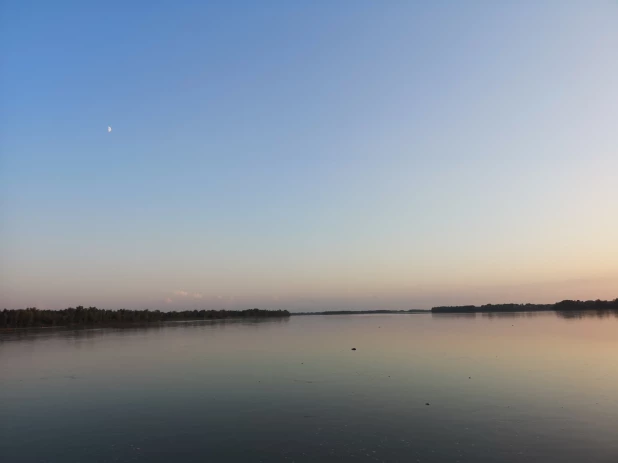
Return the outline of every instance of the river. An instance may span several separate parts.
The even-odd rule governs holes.
[[[566,317],[548,313],[486,315],[447,315],[413,314],[327,316],[296,316],[280,320],[184,322],[145,327],[85,329],[44,329],[0,333],[0,450],[4,462],[418,462],[618,462],[618,316],[589,314]]]

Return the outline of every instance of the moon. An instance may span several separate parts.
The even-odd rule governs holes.
[[[107,129],[107,130],[109,134],[112,130],[111,125],[110,127],[109,125]]]

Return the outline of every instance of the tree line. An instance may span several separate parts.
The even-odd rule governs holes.
[[[469,305],[463,306],[445,306],[435,307],[431,309],[433,313],[465,313],[518,312],[551,311],[563,312],[584,311],[618,311],[618,298],[610,301],[594,300],[585,301],[575,300],[565,300],[552,304],[488,304],[480,306]]]
[[[4,310],[0,312],[0,328],[61,326],[134,323],[142,323],[187,320],[204,320],[234,318],[254,318],[287,317],[291,314],[286,310],[273,310],[253,309],[237,311],[231,310],[193,310],[169,312],[164,312],[157,310],[108,310],[89,307],[78,306],[61,310],[39,310],[35,307],[16,310]]]
[[[371,314],[397,314],[420,313],[429,313],[429,310],[419,310],[411,309],[409,310],[360,310],[356,311],[350,310],[336,310],[332,311],[312,312],[297,312],[292,315],[348,315]]]

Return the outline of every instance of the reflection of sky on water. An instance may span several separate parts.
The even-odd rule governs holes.
[[[256,456],[266,461],[381,461],[408,461],[411,455],[425,461],[442,461],[465,456],[474,461],[519,461],[526,455],[532,461],[551,458],[563,461],[600,461],[618,455],[613,426],[618,418],[618,401],[615,392],[618,381],[618,317],[589,317],[566,319],[551,313],[491,315],[481,314],[326,316],[293,317],[288,320],[244,320],[179,323],[124,329],[38,330],[32,332],[3,334],[0,346],[0,406],[8,420],[2,419],[0,443],[18,461],[31,461],[41,457],[53,457],[51,461],[120,460],[164,461],[180,451],[185,461],[254,461]]]

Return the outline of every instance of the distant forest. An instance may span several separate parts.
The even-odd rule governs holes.
[[[222,310],[200,310],[172,312],[167,312],[144,310],[106,310],[89,307],[80,306],[61,310],[39,310],[35,308],[31,308],[16,310],[4,310],[0,312],[0,328],[37,327],[112,324],[141,323],[187,320],[203,320],[237,318],[260,318],[287,317],[291,314],[286,310],[268,310],[254,309],[238,311]]]
[[[389,314],[422,313],[429,313],[429,310],[363,310],[357,311],[342,310],[338,311],[334,311],[312,312],[301,312],[290,314],[293,315],[344,315],[367,314]]]
[[[482,313],[505,312],[523,312],[546,311],[568,312],[577,311],[618,311],[618,298],[612,301],[603,301],[599,300],[591,301],[580,301],[566,300],[552,304],[488,304],[480,306],[469,305],[465,306],[447,306],[435,307],[431,309],[432,313]]]

